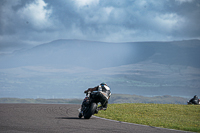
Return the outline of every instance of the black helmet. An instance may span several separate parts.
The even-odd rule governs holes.
[[[107,85],[107,84],[103,82],[99,85]]]

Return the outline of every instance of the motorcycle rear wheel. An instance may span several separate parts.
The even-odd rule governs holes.
[[[94,114],[97,107],[97,104],[95,103],[91,103],[91,105],[87,112],[84,114],[84,118],[87,119],[88,119]]]

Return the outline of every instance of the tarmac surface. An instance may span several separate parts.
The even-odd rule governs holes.
[[[182,133],[186,133],[183,131],[173,130],[148,126],[126,123],[104,119],[99,118],[94,116],[89,119],[78,119],[78,108],[80,108],[80,105],[70,104],[0,104],[0,133],[28,133],[26,132],[34,133],[32,132],[39,133],[95,133],[125,133]]]

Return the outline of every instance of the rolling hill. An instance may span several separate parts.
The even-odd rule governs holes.
[[[190,97],[196,94],[199,95],[200,81],[200,40],[189,40],[165,42],[137,42],[115,43],[111,43],[77,40],[66,40],[62,39],[39,45],[29,49],[16,51],[11,54],[6,54],[0,55],[0,97],[43,98],[50,98],[54,97],[59,98],[79,98],[84,96],[83,91],[89,87],[92,87],[102,82],[108,82],[114,93],[133,94],[149,96],[156,95],[172,95]]]

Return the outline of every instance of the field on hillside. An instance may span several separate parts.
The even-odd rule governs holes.
[[[99,113],[95,116],[97,116],[109,119],[120,121],[133,123],[147,125],[157,127],[167,128],[181,130],[197,132],[200,132],[200,106],[198,105],[187,105],[167,104],[152,104],[136,103],[130,104],[132,103],[128,103],[124,104],[110,104],[108,105],[108,109],[105,111],[99,111]]]

